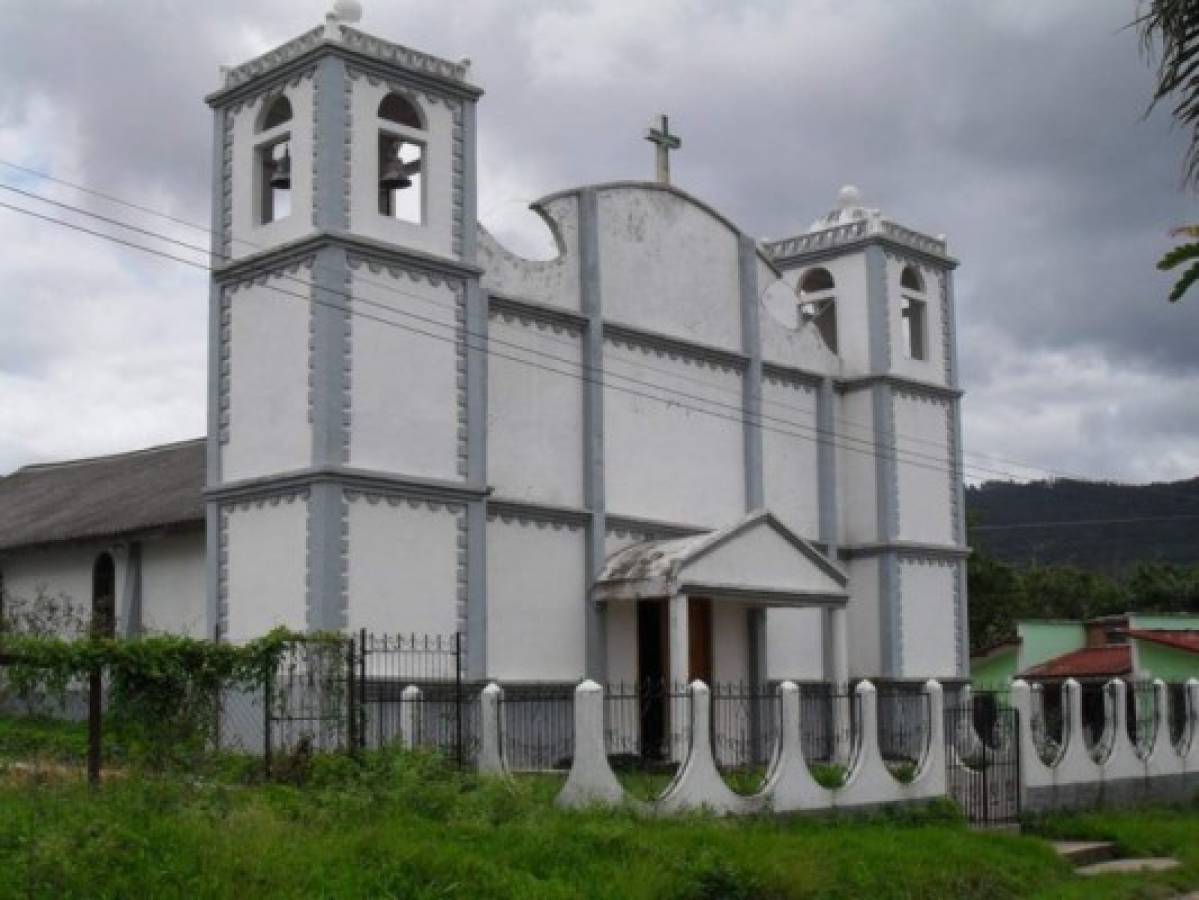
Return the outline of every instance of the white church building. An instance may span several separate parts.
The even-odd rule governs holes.
[[[294,628],[463,635],[469,675],[506,681],[733,680],[965,679],[968,665],[960,424],[952,271],[945,240],[902,227],[843,188],[836,208],[790,239],[759,240],[669,181],[667,154],[677,142],[663,122],[648,135],[659,147],[659,179],[586,185],[551,194],[532,205],[557,244],[553,259],[528,261],[508,251],[477,223],[476,106],[484,96],[465,63],[445,60],[363,33],[343,13],[256,59],[222,71],[222,87],[206,99],[215,114],[207,439],[116,456],[26,467],[0,480],[0,570],[6,607],[39,595],[113,609],[118,634],[170,630],[240,642],[282,624]]]

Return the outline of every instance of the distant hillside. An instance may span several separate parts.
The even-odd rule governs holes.
[[[1064,480],[1025,483],[989,482],[966,490],[967,517],[972,527],[969,541],[1002,561],[1018,565],[1042,564],[1071,565],[1114,574],[1144,560],[1189,565],[1199,564],[1199,478],[1184,481],[1133,486]],[[1079,524],[1046,524],[1033,527],[1006,528],[1001,526],[1062,522]],[[1148,522],[1110,521],[1154,518]],[[1161,517],[1188,516],[1170,521]]]

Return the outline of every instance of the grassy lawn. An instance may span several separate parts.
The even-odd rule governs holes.
[[[508,783],[455,773],[430,756],[390,754],[372,756],[361,766],[339,757],[315,759],[303,787],[238,781],[232,768],[215,767],[210,778],[118,775],[93,795],[71,774],[0,767],[0,897],[147,897],[678,898],[1169,897],[1178,889],[1199,887],[1199,807],[1046,819],[1034,824],[1041,833],[1112,838],[1134,853],[1176,854],[1187,863],[1179,873],[1082,881],[1036,837],[970,832],[949,807],[871,820],[719,820],[702,816],[668,820],[642,820],[630,811],[563,812],[551,805],[561,778],[536,776]],[[11,758],[17,739],[0,726],[0,759]]]

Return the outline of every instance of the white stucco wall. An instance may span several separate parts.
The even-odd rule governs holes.
[[[766,645],[768,678],[774,680],[790,679],[797,680],[824,680],[823,643],[823,611],[817,608],[793,609],[774,608],[766,610]]]
[[[852,543],[876,541],[879,536],[877,515],[876,462],[874,440],[872,399],[869,391],[857,391],[841,395],[835,426],[838,435],[837,462],[838,492],[840,507],[839,525],[843,542]]]
[[[878,583],[878,561],[874,558],[859,558],[848,563],[850,600],[847,606],[847,618],[849,641],[849,667],[851,677],[875,678],[881,673],[880,618]]]
[[[498,497],[580,507],[583,501],[582,488],[583,471],[582,422],[583,383],[577,376],[581,362],[580,336],[563,328],[495,312],[490,319],[488,373],[488,479]]]
[[[291,121],[266,131],[258,131],[264,105],[274,100],[275,94],[253,100],[233,115],[231,242],[230,252],[231,258],[240,258],[312,234],[313,157],[313,79],[305,78],[297,85],[289,86],[282,91],[292,107]],[[289,153],[291,160],[291,207],[289,215],[265,225],[258,224],[259,212],[255,206],[258,195],[257,148],[264,143],[272,143],[285,133],[290,139]]]
[[[226,482],[261,476],[311,465],[312,453],[311,429],[308,423],[310,292],[311,269],[299,268],[293,274],[269,276],[265,285],[247,285],[228,292],[230,315],[228,441],[221,448],[222,477]]]
[[[798,535],[810,540],[817,540],[819,536],[818,420],[816,413],[816,391],[809,386],[767,375],[763,380],[763,416],[767,418],[763,432],[763,459],[766,507]]]
[[[88,541],[6,551],[0,558],[0,566],[6,598],[12,598],[26,608],[43,598],[62,608],[70,608],[65,617],[54,617],[56,623],[70,621],[89,622],[91,613],[93,569],[97,558],[103,552],[111,552],[114,560],[118,633],[125,623],[122,603],[125,588],[127,555],[110,542]]]
[[[575,680],[583,676],[585,660],[584,631],[584,566],[585,532],[582,528],[491,516],[487,525],[487,663],[488,677],[515,680]]]
[[[347,491],[349,533],[348,576],[348,619],[351,630],[364,629],[381,634],[451,635],[459,630],[459,538],[465,526],[465,513],[461,505],[451,505]]]
[[[211,637],[207,616],[205,550],[205,535],[202,527],[142,543],[142,619],[144,632],[181,634],[197,638]]]
[[[834,594],[844,590],[834,578],[809,559],[772,526],[762,523],[737,535],[735,539],[720,545],[679,568],[678,579],[683,582],[695,582],[707,585],[742,585],[748,582],[757,588],[784,591],[790,590]]]
[[[713,681],[719,683],[746,683],[749,678],[749,645],[747,608],[740,604],[713,602],[712,607],[712,645]]]
[[[618,602],[607,604],[604,611],[606,622],[607,648],[607,666],[606,681],[613,682],[635,683],[638,679],[638,630],[637,605],[633,602]]]
[[[361,317],[351,323],[350,461],[353,466],[410,475],[451,479],[459,478],[460,417],[465,415],[464,389],[460,389],[459,378],[464,372],[464,348],[456,325],[463,291],[442,280],[435,286],[423,275],[363,264],[352,269],[351,288],[355,309],[402,325],[395,328]]]
[[[284,498],[236,504],[222,508],[227,546],[226,578],[228,611],[227,638],[234,642],[246,641],[263,635],[278,626],[299,630],[306,630],[306,568],[308,499],[301,494]]]
[[[485,290],[512,297],[575,310],[579,310],[578,200],[576,195],[565,195],[551,200],[543,205],[536,204],[532,207],[543,219],[550,230],[558,252],[553,258],[545,260],[523,259],[505,248],[481,226],[478,232],[478,263],[485,270],[480,280]]]
[[[425,96],[405,95],[419,109],[427,128],[419,132],[378,118],[378,106],[391,89],[384,83],[357,76],[351,83],[351,129],[350,156],[351,178],[350,231],[378,240],[446,256],[452,253],[452,150],[453,114],[445,101],[430,103]],[[379,149],[378,136],[380,130],[424,144],[422,176],[424,223],[419,224],[381,215],[378,210]]]
[[[957,676],[956,647],[953,610],[953,585],[954,563],[904,560],[900,562],[903,678],[952,677]]]
[[[599,240],[604,318],[737,351],[741,349],[737,234],[710,213],[671,192],[640,188],[611,188],[598,192]]]
[[[743,437],[740,416],[741,375],[735,371],[609,340],[605,342],[605,366],[614,374],[605,376],[604,405],[604,441],[607,506],[610,513],[718,527],[738,520],[744,513]],[[644,383],[635,385],[620,378],[622,374]],[[695,399],[681,399],[677,393],[684,393]]]
[[[902,540],[937,543],[954,543],[951,523],[952,493],[948,454],[948,409],[945,401],[895,389],[894,400],[899,489],[900,535]]]

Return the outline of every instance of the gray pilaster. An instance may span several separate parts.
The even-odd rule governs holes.
[[[347,341],[351,302],[348,296],[349,269],[346,250],[335,246],[325,246],[318,250],[312,272],[310,316],[309,413],[312,430],[312,462],[315,466],[348,463],[348,429],[347,424],[349,361]]]
[[[209,500],[205,505],[205,566],[206,570],[205,619],[204,635],[213,640],[219,640],[222,636],[220,626],[220,521],[219,502]]]
[[[477,142],[476,103],[473,101],[463,102],[462,143],[463,161],[462,218],[462,258],[464,262],[475,263],[477,255]]]
[[[748,360],[743,376],[743,397],[742,420],[744,451],[745,500],[746,511],[761,509],[765,506],[763,463],[762,406],[762,383],[763,367],[759,321],[759,306],[757,268],[757,248],[753,239],[745,235],[739,235],[739,278],[742,344],[742,350]]]
[[[348,611],[346,607],[346,576],[344,561],[346,555],[344,525],[349,514],[342,487],[334,482],[322,482],[311,485],[309,496],[308,523],[306,624],[309,631],[323,631],[345,629],[348,625]]]
[[[953,442],[951,459],[953,530],[955,541],[964,547],[967,543],[964,485],[964,452],[962,436],[961,398],[949,401],[950,435]],[[942,272],[943,284],[943,297],[942,312],[944,319],[945,341],[944,352],[945,379],[948,387],[959,388],[959,371],[957,355],[956,306],[952,271],[947,269]],[[968,598],[966,586],[966,564],[963,560],[954,567],[954,611],[956,628],[958,673],[959,677],[969,677]]]
[[[207,385],[206,487],[216,487],[221,481],[220,453],[221,381],[221,286],[210,281],[209,296]],[[225,196],[224,192],[226,109],[216,107],[213,118],[212,176],[211,197],[211,266],[222,264],[225,244]],[[205,506],[205,605],[206,617],[204,634],[213,639],[219,639],[219,513],[217,504],[209,501]]]
[[[349,227],[346,198],[348,192],[346,154],[350,133],[345,100],[347,75],[344,61],[335,55],[327,55],[320,60],[315,77],[314,94],[313,226],[320,231],[346,231]]]
[[[836,418],[835,413],[836,395],[832,377],[823,377],[816,395],[816,404],[818,437],[817,450],[819,520],[819,538],[828,547],[826,555],[836,561],[839,532],[836,445]]]
[[[894,400],[891,386],[885,382],[871,386],[874,439],[877,530],[877,541],[884,544],[898,540],[900,535],[898,468],[895,443]],[[888,550],[878,556],[878,575],[881,676],[893,678],[902,676],[902,603],[899,559],[896,551]],[[891,312],[888,294],[886,257],[881,246],[873,245],[866,248],[870,375],[890,373],[892,362]]]
[[[586,576],[584,588],[586,674],[591,678],[603,681],[606,668],[606,639],[604,618],[592,598],[591,588],[605,561],[606,517],[606,499],[604,469],[603,339],[597,196],[594,189],[584,189],[579,196],[580,289],[582,311],[588,320],[582,343],[584,447],[584,504],[591,515],[587,531]]]
[[[488,387],[487,338],[489,318],[487,310],[488,298],[476,279],[466,281],[466,315],[464,340],[467,346],[467,380],[466,403],[467,429],[467,482],[482,487],[487,483],[487,397]],[[487,502],[486,497],[466,503],[467,576],[466,636],[468,677],[479,680],[485,676],[487,662],[486,545]],[[473,165],[468,143],[467,171],[473,173]],[[468,121],[473,122],[473,104],[467,104],[472,113]],[[474,235],[474,227],[468,227],[466,234]],[[473,218],[466,221],[473,225]]]

